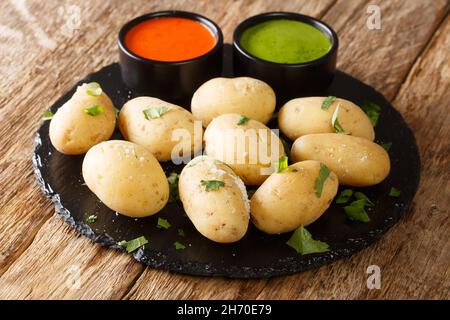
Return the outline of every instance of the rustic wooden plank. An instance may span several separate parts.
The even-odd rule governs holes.
[[[392,99],[397,92],[416,58],[426,45],[440,22],[448,11],[449,2],[445,0],[430,1],[426,0],[396,0],[390,1],[373,0],[369,1],[339,1],[324,17],[324,21],[330,23],[338,33],[340,42],[338,61],[338,68],[373,86],[385,95],[388,99]],[[370,15],[367,11],[369,5],[380,7],[381,29],[374,29],[370,30],[367,26],[367,20]]]
[[[20,258],[14,262],[4,275],[0,279],[0,299],[46,299],[50,298],[67,299],[112,299],[120,297],[127,289],[137,275],[144,267],[134,261],[132,257],[124,254],[118,254],[113,250],[107,250],[78,235],[58,217],[53,216],[36,235],[36,239]]]

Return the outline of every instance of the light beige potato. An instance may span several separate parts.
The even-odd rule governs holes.
[[[214,78],[201,85],[194,94],[191,103],[191,110],[195,118],[202,121],[205,128],[214,118],[223,114],[232,113],[240,114],[263,123],[267,123],[271,118],[275,109],[276,99],[273,89],[263,81],[247,77],[240,77],[236,78]]]
[[[126,216],[137,218],[146,217],[155,214],[165,206],[169,197],[169,185],[163,170],[156,158],[144,147],[130,142],[119,140],[111,140],[99,144],[91,148],[85,156],[82,166],[82,174],[87,187],[109,208]]]
[[[297,139],[294,143],[291,150],[291,157],[293,161],[316,160],[326,164],[338,177],[340,184],[352,186],[369,186],[377,184],[384,180],[388,175],[390,171],[390,161],[389,156],[383,147],[366,139],[342,134],[336,134],[325,133],[321,134],[312,134],[303,136]]]
[[[229,243],[238,241],[244,236],[248,228],[250,207],[246,191],[244,184],[234,172],[226,165],[208,156],[199,156],[190,161],[181,172],[179,180],[179,194],[185,211],[197,230],[204,236],[213,241],[221,243]],[[216,189],[207,191],[205,185],[201,182],[211,180],[216,180],[224,183],[224,185]]]
[[[193,114],[183,108],[156,98],[150,97],[139,97],[126,102],[119,113],[119,128],[125,139],[148,148],[159,161],[167,161],[172,159],[172,151],[174,158],[181,158],[201,151],[202,147],[202,137],[203,129],[200,124],[195,127]],[[163,110],[157,108],[166,108],[167,112],[163,113],[160,117],[147,119],[143,111],[149,109]]]
[[[273,171],[272,166],[284,153],[284,147],[278,136],[262,123],[255,120],[249,120],[245,124],[239,125],[241,116],[237,114],[224,114],[214,119],[207,128],[204,135],[205,149],[206,154],[225,163],[230,166],[237,175],[248,185],[260,185]]]
[[[251,219],[257,228],[269,234],[276,234],[283,233],[295,230],[301,225],[307,226],[316,220],[327,210],[336,194],[338,189],[338,180],[336,174],[330,172],[328,178],[324,181],[322,192],[319,198],[316,194],[315,181],[319,175],[320,167],[320,162],[316,161],[302,161],[289,166],[286,171],[272,174],[257,190],[251,198]]]
[[[278,116],[278,122],[280,130],[290,139],[293,141],[299,137],[304,135],[318,133],[336,133],[332,125],[332,117],[338,105],[340,105],[337,118],[340,124],[349,135],[360,137],[373,141],[375,137],[374,130],[369,118],[362,109],[355,104],[345,99],[336,98],[329,108],[325,110],[321,109],[322,104],[326,97],[308,97],[304,98],[299,98],[288,101],[280,110]]]
[[[54,115],[50,123],[49,134],[52,145],[60,152],[64,154],[74,155],[86,153],[91,147],[110,138],[114,131],[116,118],[114,105],[108,96],[103,92],[98,96],[92,96],[87,94],[86,89],[86,84],[79,86],[73,96],[62,106],[57,111]],[[94,116],[88,114],[83,110],[93,105],[97,105],[102,107],[104,112]]]

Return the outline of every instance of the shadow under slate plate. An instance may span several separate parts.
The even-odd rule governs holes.
[[[207,239],[197,232],[184,212],[181,202],[171,203],[156,215],[141,219],[134,219],[119,215],[109,209],[85,186],[81,173],[83,156],[66,156],[56,151],[51,144],[48,133],[50,121],[45,121],[37,132],[33,160],[36,178],[44,194],[52,200],[59,215],[79,233],[102,245],[123,250],[117,243],[123,240],[130,240],[144,235],[149,240],[148,244],[133,253],[136,259],[152,267],[193,275],[223,276],[235,278],[256,278],[290,274],[321,266],[343,257],[348,256],[367,246],[386,232],[408,210],[418,186],[420,171],[420,160],[414,136],[398,112],[375,90],[346,74],[338,72],[330,88],[322,95],[333,95],[347,99],[359,104],[367,100],[380,104],[382,111],[376,130],[377,142],[392,142],[390,153],[392,167],[390,176],[381,184],[371,187],[358,189],[366,194],[375,204],[375,209],[368,211],[371,221],[366,224],[348,220],[341,205],[333,203],[320,219],[308,227],[314,238],[327,242],[332,250],[326,253],[305,255],[298,254],[285,243],[292,234],[267,235],[259,231],[250,223],[248,233],[241,241],[231,244],[218,244]],[[98,81],[118,108],[134,96],[122,83],[118,64],[112,64],[90,75],[79,82]],[[53,113],[73,95],[76,86],[51,106]],[[158,217],[166,218],[172,225],[168,230],[156,228]],[[161,164],[168,175],[172,171],[180,172],[182,168],[169,162]],[[387,195],[392,185],[401,190],[400,198],[392,198]],[[94,213],[98,217],[95,223],[85,224],[85,218]],[[174,241],[179,241],[187,247],[183,250],[175,250]],[[116,130],[112,139],[121,139],[120,131]],[[181,227],[186,235],[182,238],[176,233]],[[231,74],[225,65],[224,75]],[[275,128],[275,120],[269,126]]]

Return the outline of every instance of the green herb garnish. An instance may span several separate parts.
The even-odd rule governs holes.
[[[321,108],[321,109],[326,110],[329,108],[336,99],[336,97],[334,96],[330,96],[326,97],[322,103]]]
[[[171,225],[168,221],[168,220],[162,218],[158,218],[157,227],[157,228],[161,229],[162,228],[167,230],[168,229],[172,226]]]
[[[91,83],[86,84],[85,89],[86,87],[86,93],[91,96],[100,96],[102,93],[102,89],[99,83],[95,82],[91,82]]]
[[[144,245],[148,243],[148,240],[143,236],[140,237],[129,241],[122,241],[118,243],[121,246],[129,253],[133,252],[134,251]]]
[[[378,121],[381,109],[380,106],[375,103],[371,102],[365,102],[361,105],[361,109],[362,108],[369,118],[374,128],[376,126]]]
[[[215,180],[201,180],[201,185],[205,186],[205,189],[207,192],[219,189],[220,187],[224,187],[225,185],[225,183],[221,181]]]
[[[327,166],[321,163],[320,165],[319,176],[316,178],[315,183],[315,193],[318,198],[322,197],[321,196],[324,184],[330,173],[330,171]]]
[[[286,156],[281,156],[279,160],[275,163],[276,165],[276,173],[280,173],[284,171],[288,168],[288,157]]]
[[[346,134],[345,130],[343,128],[340,124],[338,120],[338,114],[340,107],[340,105],[338,104],[332,116],[332,118],[331,123],[333,128],[335,129],[336,133],[341,133]]]
[[[182,250],[186,248],[185,245],[184,245],[181,243],[177,241],[174,243],[174,245],[176,250]]]
[[[329,251],[329,245],[326,243],[318,240],[314,240],[308,230],[302,226],[295,230],[291,237],[287,242],[287,244],[294,249],[299,253],[303,255],[307,254],[316,253],[321,253]]]
[[[342,191],[337,198],[336,201],[337,204],[343,204],[348,202],[353,194],[353,190],[351,189],[346,189]]]
[[[391,187],[389,194],[390,197],[394,197],[398,198],[400,195],[401,193],[402,192],[394,187]]]
[[[96,222],[97,218],[97,216],[95,215],[89,215],[85,220],[86,223],[90,224]]]
[[[350,220],[363,222],[367,224],[370,220],[370,219],[365,209],[366,202],[363,198],[359,200],[354,201],[349,205],[344,207],[347,216]]]
[[[164,107],[151,108],[143,110],[144,115],[147,120],[150,120],[159,118],[169,111],[169,110],[167,107],[163,106]]]
[[[249,118],[245,116],[241,116],[239,121],[238,121],[237,125],[244,125],[250,120]]]
[[[390,149],[392,145],[392,142],[387,142],[389,143],[384,143],[380,145],[388,152]]]
[[[169,197],[169,203],[175,202],[178,200],[179,200],[178,188],[179,174],[172,172],[167,178],[169,185],[169,192],[170,190]]]
[[[95,104],[92,104],[83,110],[86,114],[93,116],[96,116],[103,113],[104,111],[103,107],[99,105]]]
[[[43,115],[42,120],[47,121],[45,120],[50,120],[52,119],[54,115],[53,112],[52,112],[48,110],[46,111],[44,111]]]
[[[177,231],[178,236],[184,237],[185,235],[185,233],[183,229],[181,228],[180,227]]]
[[[364,206],[374,207],[375,205],[366,195],[361,192],[355,192],[354,197],[359,200],[364,200],[365,202]]]

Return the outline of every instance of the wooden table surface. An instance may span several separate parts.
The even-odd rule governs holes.
[[[449,2],[445,0],[332,0],[246,1],[240,0],[194,1],[141,1],[67,0],[63,1],[5,0],[0,3],[0,190],[0,298],[7,299],[216,299],[307,299],[450,298],[450,243],[449,239],[450,173],[450,31]],[[87,74],[118,59],[116,37],[120,26],[132,17],[148,12],[167,9],[180,9],[202,13],[219,23],[228,43],[235,26],[245,18],[261,12],[281,10],[298,12],[322,19],[331,25],[340,36],[339,68],[373,86],[386,96],[402,114],[414,132],[420,149],[422,164],[421,182],[410,212],[379,241],[353,256],[315,270],[291,276],[247,281],[187,276],[147,268],[128,255],[94,244],[71,229],[57,216],[51,202],[42,195],[35,181],[31,160],[34,133],[40,124],[42,112],[77,81]],[[366,285],[368,265],[378,265],[381,271],[381,288],[369,290]],[[366,22],[371,14],[369,5],[379,5],[381,16],[381,29],[368,29]],[[77,10],[82,13],[77,20]]]

